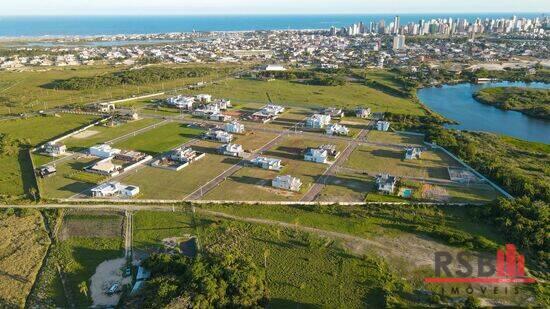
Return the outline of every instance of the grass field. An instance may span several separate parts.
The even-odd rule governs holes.
[[[25,304],[26,298],[30,291],[50,243],[40,212],[36,210],[21,211],[21,214],[7,214],[5,210],[0,210],[0,216],[1,236],[0,243],[0,307],[5,308],[23,308]]]
[[[176,88],[202,81],[208,81],[220,77],[215,73],[201,78],[187,78],[144,85],[128,85],[99,89],[92,89],[79,91],[50,89],[42,86],[57,80],[63,80],[75,77],[90,77],[125,70],[129,67],[120,66],[116,67],[104,65],[105,66],[86,66],[66,68],[52,68],[18,72],[6,71],[0,72],[0,114],[28,112],[34,110],[46,109],[71,103],[85,103],[124,98],[157,92]]]
[[[190,128],[185,125],[178,123],[169,123],[136,136],[115,144],[114,146],[121,149],[135,150],[152,155],[157,155],[172,149],[194,138],[198,138],[202,130],[194,128]]]
[[[133,246],[139,250],[152,251],[162,246],[162,240],[165,238],[176,237],[180,237],[186,234],[193,234],[193,226],[192,217],[187,213],[175,212],[177,213],[169,213],[149,211],[140,211],[135,213],[134,218],[134,224],[135,228],[133,233]]]
[[[354,151],[345,165],[350,168],[375,173],[387,173],[396,176],[449,179],[447,168],[449,166],[459,166],[459,164],[442,152],[437,151],[424,151],[420,160],[404,160],[404,150],[387,147],[378,146],[374,147],[370,146],[361,146]]]
[[[293,107],[326,107],[331,106],[345,108],[354,108],[358,106],[368,106],[375,112],[391,111],[397,113],[420,115],[424,113],[419,106],[406,99],[386,94],[380,91],[360,84],[350,83],[343,86],[321,86],[307,85],[291,81],[274,80],[276,81],[264,81],[241,79],[232,79],[201,89],[200,93],[208,93],[217,97],[228,98],[238,103],[268,103],[266,92],[270,95],[274,103]]]
[[[158,119],[143,119],[119,125],[114,127],[100,126],[95,126],[84,132],[91,132],[90,136],[82,138],[71,137],[62,142],[72,151],[79,151],[95,145],[107,142],[118,137],[160,122]]]
[[[69,131],[87,124],[95,120],[95,117],[84,115],[62,114],[60,118],[56,117],[32,117],[27,119],[23,119],[0,121],[0,133],[8,134],[14,138],[19,139],[28,140],[31,145],[40,144]],[[27,151],[22,150],[15,156],[0,156],[0,195],[20,196],[26,194],[30,188],[34,186],[33,176],[33,172]]]
[[[403,134],[373,130],[368,132],[367,139],[369,142],[384,143],[388,144],[405,145],[418,145],[423,146],[424,138],[423,136]]]
[[[335,202],[360,202],[364,201],[366,195],[374,190],[374,179],[366,175],[359,173],[349,171],[351,172],[340,172],[335,175],[328,178],[326,182],[326,185],[320,193],[317,199],[319,201],[328,202],[326,201]]]
[[[378,82],[385,86],[393,88],[400,91],[405,91],[407,90],[403,87],[403,83],[398,79],[398,75],[395,74],[386,70],[374,69],[370,69],[362,72],[366,79]]]
[[[99,159],[92,157],[75,157],[56,165],[57,173],[54,175],[44,178],[39,178],[39,183],[41,190],[42,197],[49,198],[68,198],[76,194],[84,191],[95,186],[101,181],[105,179],[105,176],[84,172],[83,168],[90,165]]]

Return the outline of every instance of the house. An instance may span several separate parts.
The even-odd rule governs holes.
[[[405,148],[405,159],[407,160],[420,159],[422,152],[421,148],[415,147],[409,147]]]
[[[224,99],[220,99],[213,102],[212,105],[216,105],[220,110],[226,110],[232,107],[231,101],[229,100]]]
[[[338,118],[342,118],[346,115],[345,114],[342,109],[331,107],[324,109],[322,112],[323,115],[328,115],[332,117],[330,118],[340,119]]]
[[[115,104],[111,103],[99,103],[97,106],[97,108],[98,112],[103,113],[107,113],[115,111]]]
[[[269,170],[274,170],[278,171],[282,169],[282,161],[279,159],[265,157],[259,156],[250,161],[250,163],[261,168]]]
[[[173,106],[180,109],[184,109],[191,110],[195,101],[195,97],[179,95],[177,96],[168,98],[166,101],[167,105]]]
[[[89,172],[113,177],[114,176],[118,175],[120,170],[122,170],[122,166],[113,163],[112,161],[113,157],[109,157],[104,159],[103,159],[90,166],[86,167],[85,170]]]
[[[232,156],[237,157],[243,157],[244,153],[244,151],[241,145],[237,144],[233,144],[229,143],[230,144],[225,144],[218,148],[218,152],[224,155]]]
[[[42,166],[36,170],[36,174],[41,177],[43,178],[46,177],[53,175],[56,173],[56,168],[53,166]]]
[[[369,117],[371,113],[371,109],[369,108],[357,108],[355,112],[357,118],[361,118],[365,119]]]
[[[139,187],[131,185],[125,185],[118,182],[107,182],[109,183],[104,183],[96,187],[91,189],[91,193],[93,197],[112,197],[117,196],[130,197],[134,197],[138,195],[140,191]]]
[[[212,100],[212,96],[208,94],[197,94],[195,98],[198,102],[205,103],[210,103]]]
[[[242,134],[245,132],[245,128],[244,125],[236,121],[233,121],[224,125],[226,126],[224,127],[225,131],[231,133]]]
[[[134,163],[140,162],[148,157],[149,156],[145,154],[137,151],[125,151],[123,150],[118,153],[114,155],[114,158],[118,160]]]
[[[316,129],[322,129],[326,126],[330,124],[331,118],[331,116],[329,115],[314,114],[306,119],[306,127]]]
[[[198,160],[206,155],[193,150],[192,148],[183,146],[183,147],[175,149],[170,152],[169,151],[168,158],[171,160],[179,162],[190,162]]]
[[[286,67],[285,69],[283,65],[274,64],[270,64],[262,67],[262,70],[268,72],[286,71]]]
[[[254,113],[250,116],[251,121],[263,122],[263,123],[276,119],[279,115],[285,111],[285,109],[283,106],[271,104],[268,104],[260,109],[260,110]]]
[[[328,152],[328,155],[335,158],[340,154],[336,147],[336,145],[332,144],[324,144],[317,148],[325,150]]]
[[[89,153],[90,155],[102,158],[106,158],[113,157],[121,152],[121,150],[119,149],[111,148],[111,146],[106,144],[101,144],[103,145],[98,145],[90,147],[89,149]]]
[[[54,157],[60,156],[65,154],[67,149],[66,145],[51,142],[47,142],[43,147],[44,151],[43,152],[47,155]]]
[[[216,114],[220,114],[221,110],[220,109],[217,105],[211,104],[206,104],[208,105],[204,105],[200,108],[195,109],[191,115],[205,118],[209,118],[210,115]]]
[[[226,115],[219,113],[214,113],[209,116],[209,118],[210,120],[224,122],[231,121],[232,119],[232,117],[228,115]]]
[[[349,133],[349,129],[345,126],[338,124],[331,124],[326,127],[326,134],[331,135],[336,135],[347,136]]]
[[[204,139],[218,141],[224,143],[230,143],[233,139],[233,135],[220,129],[212,129],[204,133],[203,137]]]
[[[304,154],[304,160],[307,161],[318,163],[327,163],[328,161],[328,151],[324,149],[316,148],[307,148]]]
[[[278,176],[274,179],[272,181],[272,186],[276,188],[297,192],[300,191],[300,190],[302,183],[300,179],[289,175],[286,175],[282,176]]]
[[[378,121],[376,124],[378,132],[379,131],[388,131],[388,130],[390,126],[390,122],[384,121]]]
[[[392,194],[395,190],[395,186],[397,182],[396,176],[392,176],[388,174],[380,174],[376,176],[376,182],[379,193],[380,192],[387,194]]]

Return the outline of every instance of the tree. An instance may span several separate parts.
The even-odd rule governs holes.
[[[29,190],[29,194],[32,196],[34,201],[37,201],[38,195],[38,191],[35,187],[31,187]]]

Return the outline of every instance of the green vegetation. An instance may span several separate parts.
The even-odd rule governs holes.
[[[41,214],[38,210],[7,209],[1,209],[0,214],[1,237],[0,242],[0,307],[5,308],[21,308],[25,307],[26,298],[32,287],[50,242]]]
[[[536,89],[521,87],[499,87],[495,88],[489,88],[480,90],[474,94],[474,98],[482,103],[491,105],[502,109],[519,111],[527,115],[538,118],[550,120],[550,90],[546,89]]]
[[[193,225],[191,216],[189,214],[179,212],[167,214],[162,212],[146,211],[139,211],[134,216],[134,226],[135,224],[133,239],[134,243],[133,244],[137,249],[145,251],[156,251],[154,250],[162,246],[162,240],[166,238],[175,237],[179,237],[192,234],[193,230]]]
[[[188,127],[185,125],[178,123],[168,123],[170,124],[163,125],[139,135],[115,144],[115,147],[123,149],[135,150],[149,154],[156,155],[172,149],[194,138],[198,138],[202,130]]]
[[[367,70],[364,74],[365,84],[371,87],[379,90],[391,95],[402,97],[412,97],[415,89],[415,84],[407,80],[394,72],[389,71],[385,70]]]
[[[99,89],[109,87],[115,87],[123,85],[140,85],[187,78],[203,77],[209,74],[213,70],[206,68],[174,68],[152,67],[148,67],[142,69],[128,70],[90,77],[75,77],[65,80],[58,80],[44,86],[48,88],[67,90]]]

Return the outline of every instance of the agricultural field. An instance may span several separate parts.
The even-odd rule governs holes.
[[[61,114],[60,117],[33,117],[25,119],[9,120],[0,121],[0,134],[6,134],[15,139],[20,139],[32,145],[40,144],[79,127],[86,125],[96,120],[96,116],[65,114]],[[27,194],[30,188],[35,187],[33,177],[32,167],[27,150],[22,149],[14,156],[0,155],[0,195],[21,196]]]
[[[201,89],[200,93],[208,93],[218,97],[230,99],[237,104],[246,103],[269,103],[265,93],[269,93],[273,103],[293,107],[315,108],[320,107],[336,107],[352,109],[359,106],[368,106],[375,112],[384,112],[390,110],[395,113],[418,115],[425,114],[419,105],[407,99],[394,96],[364,85],[355,83],[348,83],[342,86],[322,86],[308,85],[293,81],[276,80],[272,81],[264,81],[245,79],[230,79]]]
[[[18,113],[41,110],[69,104],[83,104],[107,100],[113,100],[148,94],[171,89],[179,88],[202,81],[209,81],[221,77],[214,71],[207,76],[192,78],[185,78],[141,85],[124,85],[97,89],[75,90],[60,90],[47,86],[58,80],[65,80],[75,77],[94,77],[125,70],[130,68],[122,66],[115,67],[108,65],[99,65],[97,66],[81,66],[77,68],[51,68],[18,72],[6,71],[0,72],[0,114]],[[194,65],[188,65],[185,67],[194,67]],[[182,66],[168,66],[172,67],[184,67]]]
[[[25,210],[3,209],[0,212],[1,237],[0,242],[0,307],[5,308],[21,308],[25,306],[26,298],[30,292],[40,268],[44,257],[50,244],[50,240],[46,231],[42,217],[38,210]]]

